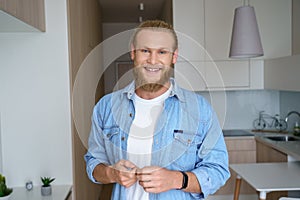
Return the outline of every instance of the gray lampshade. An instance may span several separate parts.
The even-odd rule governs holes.
[[[248,58],[262,56],[264,55],[260,37],[257,23],[254,8],[251,6],[242,6],[235,9],[235,12],[233,26],[231,42],[229,57],[232,58]]]

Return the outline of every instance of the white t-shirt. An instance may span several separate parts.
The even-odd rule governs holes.
[[[165,93],[160,96],[150,100],[146,100],[141,98],[135,94],[134,95],[135,117],[131,126],[127,143],[127,148],[128,160],[134,163],[138,168],[142,168],[151,165],[151,155],[153,139],[153,136],[158,118],[162,111],[165,99],[167,99],[171,92],[171,86]],[[149,200],[149,193],[145,192],[138,182],[126,189],[126,194],[127,200]]]

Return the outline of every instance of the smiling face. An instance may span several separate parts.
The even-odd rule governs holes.
[[[175,42],[172,34],[168,31],[160,29],[144,29],[139,32],[136,36],[135,42],[135,46],[132,45],[131,57],[134,62],[134,67],[133,71],[135,79],[136,84],[136,88],[140,88],[146,91],[152,92],[156,92],[168,83],[172,73],[172,65],[176,63],[177,57],[177,50],[174,50]]]

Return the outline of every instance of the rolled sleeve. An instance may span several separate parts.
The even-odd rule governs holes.
[[[92,182],[100,184],[100,182],[97,182],[93,176],[93,172],[96,166],[102,162],[100,161],[95,159],[91,156],[89,152],[85,155],[84,159],[85,157],[86,164],[86,168],[87,174],[89,178]]]
[[[200,169],[198,170],[196,169],[192,171],[195,175],[196,176],[201,187],[201,193],[191,193],[192,196],[196,199],[202,199],[207,197],[209,195],[204,195],[208,193],[211,187],[211,182],[210,182],[208,174],[207,175],[206,171]]]
[[[104,164],[108,164],[108,160],[105,149],[104,148],[104,144],[102,134],[102,129],[98,126],[99,120],[96,113],[97,113],[95,108],[93,114],[92,119],[92,123],[91,130],[88,142],[89,147],[87,152],[84,156],[84,157],[86,164],[86,171],[89,178],[92,182],[96,183],[100,183],[101,182],[97,182],[93,176],[93,172],[96,166],[102,163]]]
[[[196,176],[201,187],[201,193],[191,193],[192,196],[196,199],[206,198],[210,193],[212,186],[212,184],[209,176],[206,171],[199,168],[192,171],[195,175]]]
[[[199,161],[196,166],[192,171],[196,176],[200,185],[202,193],[200,194],[191,194],[197,199],[205,198],[209,195],[214,193],[222,186],[223,186],[230,176],[230,172],[228,166],[228,153],[226,147],[225,141],[223,136],[222,131],[218,123],[215,113],[212,113],[212,119],[210,123],[209,129],[207,130],[207,134],[198,152]]]
[[[209,195],[214,193],[223,185],[224,185],[227,180],[230,176],[230,173],[228,167],[228,156],[226,150],[217,148],[218,149],[212,150],[208,153],[211,155],[207,155],[201,163],[199,163],[195,169],[190,172],[194,173],[197,178],[201,188],[202,194],[191,194],[197,199],[205,198]],[[222,143],[221,141],[217,143]],[[221,140],[223,139],[218,139]]]

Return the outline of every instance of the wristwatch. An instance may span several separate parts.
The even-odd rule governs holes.
[[[188,176],[185,172],[181,171],[180,172],[181,172],[183,176],[182,187],[178,190],[186,189],[188,185]]]

